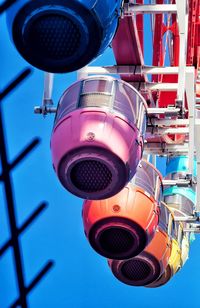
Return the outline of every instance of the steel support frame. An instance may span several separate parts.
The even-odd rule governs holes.
[[[174,74],[178,74],[179,70],[179,67],[173,66],[166,67],[158,66],[151,66],[145,65],[141,66],[127,65],[115,65],[111,66],[101,66],[103,67],[97,66],[86,66],[78,71],[78,76],[77,78],[78,80],[86,77],[90,74],[96,75],[101,74],[117,74],[122,75],[133,74],[137,75],[138,73],[139,75],[146,74],[156,75],[161,74],[169,75]],[[189,69],[189,67],[185,67],[186,73]]]
[[[7,145],[5,133],[4,120],[2,107],[2,103],[5,98],[23,81],[30,75],[31,71],[30,69],[26,69],[20,74],[11,82],[0,93],[0,141],[1,139],[0,148],[0,157],[2,168],[2,172],[0,175],[0,181],[2,182],[4,191],[5,197],[6,206],[8,214],[8,220],[10,231],[10,238],[0,248],[0,258],[9,248],[13,248],[13,254],[14,264],[16,272],[16,277],[19,294],[18,298],[16,299],[10,307],[12,308],[17,307],[28,308],[28,303],[27,298],[29,294],[32,290],[34,288],[53,266],[53,261],[48,261],[40,271],[28,285],[25,282],[23,260],[20,241],[19,237],[26,229],[44,210],[47,206],[46,202],[41,203],[38,207],[25,221],[20,227],[17,225],[15,207],[14,193],[13,189],[11,173],[15,167],[19,165],[24,159],[39,143],[39,139],[36,138],[30,143],[17,156],[12,162],[9,162],[7,150]]]
[[[189,143],[185,146],[181,148],[175,145],[174,148],[168,151],[176,153],[179,151],[183,152],[188,151],[189,161],[189,173],[192,177],[193,171],[193,163],[194,153],[196,150],[197,160],[200,164],[200,149],[197,144],[195,149],[195,140],[194,138],[195,132],[200,126],[199,124],[200,120],[195,120],[195,92],[194,88],[195,80],[195,72],[193,67],[186,67],[187,47],[188,23],[188,0],[176,0],[176,4],[162,4],[140,5],[130,3],[125,5],[124,10],[124,14],[155,14],[176,13],[178,21],[180,42],[179,55],[179,67],[168,67],[138,66],[115,66],[111,66],[97,67],[87,66],[79,70],[77,76],[78,80],[86,78],[91,74],[94,75],[99,74],[103,75],[116,74],[123,75],[132,74],[145,75],[149,74],[153,75],[164,74],[178,74],[178,83],[153,83],[147,82],[140,84],[140,89],[148,91],[177,91],[177,100],[182,103],[182,107],[186,110],[185,97],[185,92],[187,97],[188,109],[189,116],[188,119],[182,119],[172,120],[164,119],[152,120],[152,123],[158,126],[154,132],[157,136],[162,136],[166,134],[189,134]],[[53,79],[53,74],[46,73],[45,78],[43,106],[47,107],[47,103],[52,101]],[[162,114],[166,115],[171,113],[177,114],[180,110],[177,108],[173,110],[169,108],[157,110],[160,108],[148,108],[147,112],[148,116]],[[200,182],[198,186],[199,193],[196,211],[200,211]],[[163,126],[170,126],[170,123],[174,125],[185,125],[186,127],[171,128],[169,127],[160,127]],[[155,149],[151,148],[151,144],[145,149],[152,153]],[[55,112],[56,109],[49,108],[47,112]],[[35,112],[38,113],[44,113],[38,108]],[[197,174],[200,176],[200,166]],[[137,83],[133,83],[134,87]]]
[[[154,143],[156,142],[149,143],[145,142],[144,147],[144,153],[145,155],[149,155],[153,154],[153,155],[157,154],[159,156],[166,156],[170,155],[171,156],[184,155],[188,155],[189,147],[188,143],[180,144],[167,144],[163,142],[164,143]],[[196,158],[196,150],[194,147],[194,155]]]
[[[176,13],[177,11],[177,5],[175,4],[146,4],[142,5],[132,4],[127,4],[129,5],[125,6],[125,13],[143,14],[145,13],[150,14],[154,14],[171,13]]]
[[[187,46],[188,26],[188,11],[187,0],[176,0],[177,11],[177,15],[179,31],[180,46],[179,49],[179,64],[178,83],[177,100],[181,101],[183,103],[183,107],[187,107],[185,105],[185,88],[186,72],[185,67],[186,69],[187,50]]]

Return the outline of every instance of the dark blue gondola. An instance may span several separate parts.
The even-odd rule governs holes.
[[[74,71],[83,67],[103,52],[108,47],[112,40],[117,28],[122,0],[28,0],[19,0],[8,10],[7,17],[7,22],[11,38],[22,57],[32,65],[44,71],[58,73]]]

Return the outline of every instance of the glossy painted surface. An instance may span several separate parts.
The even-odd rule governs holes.
[[[136,255],[144,249],[152,239],[155,234],[156,228],[158,224],[158,219],[160,212],[159,208],[160,204],[161,178],[160,173],[149,163],[143,160],[142,160],[134,177],[134,181],[130,182],[125,188],[116,195],[111,198],[99,201],[85,201],[83,207],[83,220],[85,233],[90,243],[97,252],[107,257],[116,259],[129,258]],[[133,242],[130,251],[124,252],[122,254],[114,253],[116,254],[109,253],[109,246],[107,250],[103,249],[99,239],[105,231],[114,228],[118,233],[118,228],[122,228],[123,226],[123,230],[128,230],[132,235]],[[148,175],[153,185],[149,191],[148,180],[147,182],[147,186],[144,185],[144,177]],[[155,195],[154,191],[158,191]],[[166,219],[162,217],[162,221]],[[113,230],[113,232],[113,238],[115,235]]]
[[[119,260],[109,260],[109,264],[113,273],[117,279],[126,284],[136,286],[144,286],[149,284],[156,280],[164,271],[168,264],[171,252],[171,241],[169,237],[162,230],[158,228],[156,233],[153,239],[146,249],[142,253],[135,257],[131,259],[118,261]],[[145,278],[141,277],[140,279],[140,269],[138,269],[138,275],[137,279],[131,279],[125,276],[123,272],[123,268],[130,260],[143,263],[141,264],[148,264],[148,268],[149,275],[147,274]]]
[[[151,288],[155,288],[160,287],[166,284],[180,268],[181,266],[181,251],[177,241],[173,240],[172,241],[172,247],[171,254],[169,260],[169,262],[165,269],[163,273],[157,280],[146,286],[146,287]]]
[[[169,158],[169,161],[167,162],[166,169],[166,174],[167,176],[178,173],[179,175],[183,174],[184,176],[187,172],[188,174],[189,169],[187,168],[189,168],[188,164],[189,164],[188,156],[177,156],[179,157],[175,157]],[[194,165],[193,174],[195,177],[197,173],[197,169],[196,160],[194,160]]]
[[[107,230],[111,228],[117,228],[123,225],[123,228],[129,230],[135,238],[133,242],[135,247],[130,251],[123,255],[117,255],[117,253],[112,257],[118,259],[122,258],[129,258],[139,253],[152,239],[155,233],[155,230],[158,223],[158,216],[159,212],[158,203],[154,200],[146,195],[143,190],[128,184],[122,191],[113,197],[105,200],[97,201],[85,201],[83,208],[83,220],[85,233],[91,243],[97,251],[107,257],[111,257],[108,253],[101,248],[98,239],[99,233]],[[95,225],[99,225],[99,227],[94,231]],[[91,238],[95,238],[92,242]]]
[[[158,278],[164,271],[168,265],[171,253],[172,243],[172,239],[165,230],[169,231],[168,230],[168,226],[171,213],[169,209],[163,204],[161,204],[161,211],[159,224],[156,231],[155,235],[149,245],[140,254],[135,257],[128,260],[109,260],[109,265],[113,273],[118,279],[126,284],[130,285],[139,286],[144,286],[149,284],[158,279]],[[124,267],[128,267],[130,262],[130,272],[132,271],[133,263],[135,265],[135,269],[133,273],[136,278],[132,279],[126,275],[125,276]],[[138,267],[142,263],[141,270]],[[146,271],[143,271],[144,267],[146,267]],[[137,270],[137,275],[135,274]]]
[[[90,199],[101,199],[112,196],[120,191],[134,175],[142,153],[142,138],[139,144],[135,142],[138,138],[137,132],[123,117],[119,117],[98,108],[87,108],[86,110],[80,109],[73,112],[60,121],[54,129],[51,139],[51,148],[53,164],[57,174],[60,180],[64,186],[73,193],[83,198]],[[109,187],[93,193],[86,193],[77,188],[71,181],[70,176],[71,168],[83,160],[97,161],[106,164],[108,170],[110,170],[112,177]],[[89,172],[88,176],[92,175]]]
[[[172,239],[172,249],[169,261],[169,266],[171,267],[172,275],[176,274],[176,272],[180,269],[182,265],[181,253],[181,247],[177,239]]]
[[[111,42],[117,28],[122,0],[96,0],[75,0],[71,1],[63,0],[36,0],[32,1],[28,0],[18,0],[8,11],[7,18],[7,22],[10,35],[16,46],[20,54],[31,64],[45,71],[58,72],[67,72],[75,70],[84,66],[99,55],[102,54]],[[55,52],[53,56],[48,58],[47,54],[53,45],[50,45],[51,40],[56,43],[56,36],[61,35],[65,35],[68,40],[68,46],[64,40],[59,51],[60,56]],[[40,48],[40,53],[37,52],[37,48],[32,43],[28,36],[34,36],[33,29],[38,22],[38,33],[34,43],[42,43],[44,50]],[[75,40],[77,40],[77,46],[73,50]],[[69,54],[64,52],[69,48]],[[63,30],[68,26],[68,31]],[[62,59],[63,52],[66,56]],[[52,31],[49,37],[49,29]],[[43,35],[45,30],[46,36]],[[42,39],[40,42],[40,35]],[[48,20],[48,26],[46,23]]]
[[[188,258],[189,252],[189,244],[188,237],[185,237],[187,236],[183,234],[183,227],[177,221],[176,225],[177,225],[175,234],[172,238],[172,248],[170,258],[169,257],[169,262],[163,274],[154,282],[147,286],[147,287],[154,288],[163,286],[183,267]],[[178,231],[180,235],[181,233],[183,238],[179,239],[178,237]],[[178,230],[179,227],[179,232]]]
[[[135,174],[137,166],[142,155],[143,143],[143,136],[146,119],[146,105],[144,101],[135,89],[116,79],[103,77],[95,77],[76,83],[66,91],[60,101],[51,140],[51,145],[52,157],[54,168],[62,184],[70,191],[78,196],[87,199],[102,199],[112,196],[121,190]],[[85,160],[97,161],[105,165],[111,174],[111,179],[110,184],[100,191],[96,190],[93,192],[85,192],[75,187],[70,178],[70,168]],[[81,87],[82,91],[77,91],[77,87]],[[111,105],[105,106],[109,101]],[[90,170],[87,176],[91,176]],[[124,107],[125,112],[121,111]],[[130,117],[128,120],[127,112]],[[99,98],[96,102],[96,96]]]
[[[159,261],[160,265],[160,273],[162,273],[166,267],[168,263],[171,253],[171,240],[167,234],[168,233],[163,232],[163,230],[158,227],[157,232],[154,238],[147,248],[146,247],[146,252],[150,253],[152,255]]]
[[[184,266],[189,257],[190,245],[188,237],[184,235],[182,242],[182,246],[181,249],[182,253],[181,256],[182,262],[182,266]]]
[[[177,187],[173,186],[164,190],[163,194],[165,202],[171,207],[178,210],[183,214],[181,215],[190,215],[193,213],[196,196],[196,195],[193,189],[189,188],[185,188]]]

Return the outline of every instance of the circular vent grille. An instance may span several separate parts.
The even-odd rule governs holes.
[[[117,228],[111,228],[104,230],[101,234],[99,238],[99,243],[103,250],[108,252],[111,254],[119,254],[128,252],[134,245],[134,239],[131,233],[125,229],[119,228],[115,227]]]
[[[103,219],[100,220],[93,225],[89,232],[88,238],[91,245],[98,253],[110,259],[118,260],[122,260],[131,258],[139,254],[145,247],[147,243],[147,239],[145,231],[138,225],[132,221],[128,219],[120,217],[116,217],[113,212],[114,216]]]
[[[32,65],[44,71],[55,73],[72,72],[85,66],[93,59],[97,56],[104,41],[104,29],[102,24],[96,16],[97,13],[85,6],[84,1],[75,0],[71,1],[65,0],[42,0],[32,1],[21,1],[25,3],[16,15],[12,25],[12,32],[13,40],[20,54]],[[105,38],[106,42],[109,38]]]
[[[139,259],[133,260],[135,259],[125,262],[122,266],[121,271],[125,278],[133,282],[136,281],[136,282],[144,280],[146,280],[149,276],[151,272],[151,268],[150,265],[142,260],[137,260]]]
[[[112,173],[104,163],[94,160],[85,160],[80,162],[79,162],[72,168],[70,176],[72,182],[75,187],[82,191],[87,192],[97,192],[105,189],[108,187],[112,180]]]
[[[28,44],[35,52],[41,56],[55,60],[62,60],[71,57],[79,49],[80,45],[81,35],[79,29],[75,23],[65,16],[58,14],[45,14],[35,19],[32,23],[29,29]]]

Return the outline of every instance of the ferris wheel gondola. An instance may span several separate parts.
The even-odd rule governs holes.
[[[54,170],[64,188],[77,196],[85,199],[83,207],[83,219],[85,234],[94,250],[103,256],[109,258],[109,266],[116,277],[127,284],[138,286],[157,287],[165,284],[176,274],[186,261],[189,255],[190,233],[199,232],[200,202],[200,143],[198,139],[200,132],[199,101],[200,93],[200,0],[165,0],[151,1],[147,4],[142,0],[110,1],[75,0],[71,1],[41,0],[30,1],[26,0],[14,4],[8,12],[8,25],[11,37],[21,55],[32,65],[48,72],[68,72],[79,69],[78,80],[63,93],[56,108],[52,107],[53,74],[46,73],[44,97],[42,106],[36,108],[34,112],[43,114],[56,113],[51,140],[51,149]],[[86,65],[105,50],[112,43],[116,65],[101,67],[91,67]],[[146,27],[143,14],[150,14],[152,38],[152,60],[150,65],[146,64],[147,47],[144,43]],[[160,156],[165,167],[163,179],[158,172],[156,160]]]
[[[45,71],[57,73],[70,72],[74,71],[86,65],[103,52],[109,46],[116,31],[121,10],[121,6],[122,0],[55,0],[19,0],[11,6],[7,13],[7,22],[10,36],[20,55],[33,66]]]

